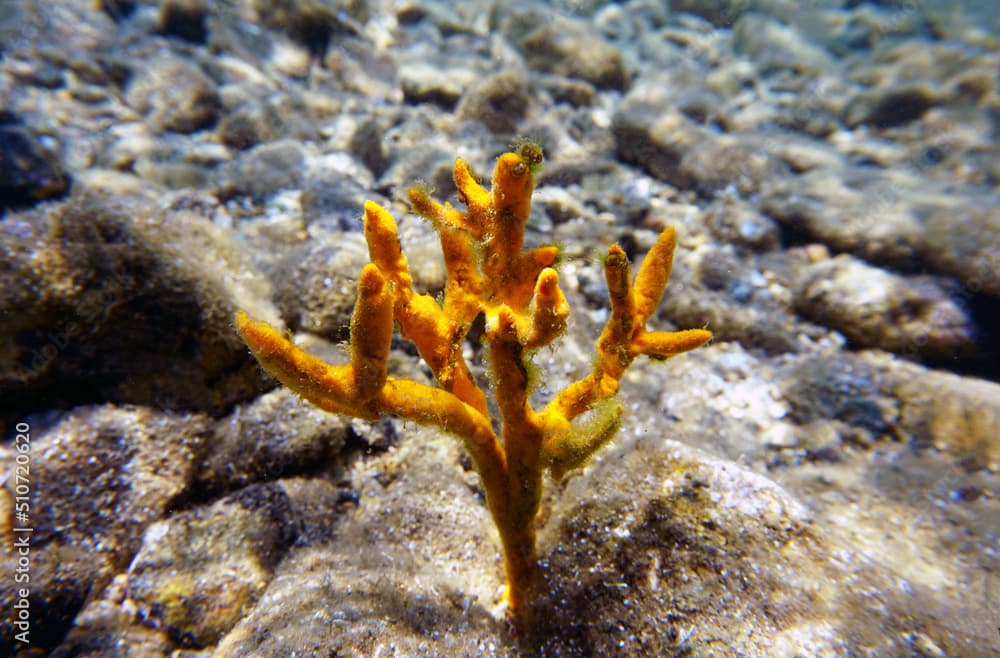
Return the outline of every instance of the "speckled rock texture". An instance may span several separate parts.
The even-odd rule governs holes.
[[[949,291],[949,281],[923,277],[902,277],[871,266],[847,254],[831,259],[821,261],[805,268],[797,282],[795,294],[797,308],[803,315],[828,326],[836,328],[851,340],[864,347],[875,347],[894,352],[934,356],[958,355],[976,349],[972,320],[959,298]]]
[[[218,656],[983,656],[1000,655],[1000,108],[1000,24],[990,3],[737,1],[444,3],[436,0],[103,0],[5,0],[0,18],[0,655],[180,658]],[[393,212],[417,290],[439,296],[445,277],[436,235],[409,211],[404,192],[415,184],[459,206],[450,172],[457,156],[486,180],[496,158],[524,138],[545,149],[525,243],[561,245],[560,282],[573,313],[559,343],[535,354],[538,405],[587,372],[609,306],[601,258],[616,241],[637,266],[666,225],[680,234],[672,275],[653,329],[710,328],[714,343],[668,362],[637,361],[622,382],[623,429],[586,469],[546,485],[538,529],[544,592],[533,604],[535,625],[516,634],[506,618],[499,544],[476,472],[455,438],[392,418],[365,423],[320,412],[266,378],[233,329],[237,308],[288,330],[299,345],[331,362],[344,363],[358,272],[368,258],[361,229],[362,203],[370,198]],[[389,374],[432,384],[411,343],[395,338]],[[463,348],[473,374],[488,388],[476,324]],[[30,639],[15,636],[21,600],[30,605]],[[22,598],[13,575],[30,567],[30,595]],[[15,541],[30,534],[28,564]]]
[[[4,418],[63,401],[65,405],[105,401],[154,405],[178,409],[221,410],[266,389],[267,384],[230,329],[232,312],[249,303],[274,316],[267,298],[269,283],[254,271],[230,235],[212,223],[198,205],[178,198],[172,209],[161,209],[140,199],[84,198],[9,215],[2,223],[4,264],[0,309],[5,319],[0,332],[4,355],[0,361],[1,412]]]

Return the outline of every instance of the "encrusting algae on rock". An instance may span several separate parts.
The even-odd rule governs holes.
[[[551,343],[565,330],[569,309],[555,269],[559,249],[548,245],[522,252],[532,193],[534,171],[542,160],[539,147],[527,144],[498,158],[490,191],[481,186],[465,161],[457,159],[453,175],[466,211],[431,200],[422,190],[407,193],[415,211],[430,221],[439,233],[448,277],[442,302],[415,291],[393,217],[375,202],[366,202],[364,229],[371,260],[361,271],[351,327],[351,363],[334,367],[302,351],[273,327],[238,313],[237,329],[263,367],[299,395],[325,410],[371,420],[384,413],[435,426],[460,437],[482,479],[488,507],[502,541],[507,577],[507,603],[517,626],[525,631],[530,624],[530,605],[539,584],[534,523],[538,512],[544,470],[548,468],[556,479],[579,467],[612,438],[620,425],[621,406],[615,398],[621,378],[637,355],[664,359],[704,345],[712,334],[701,329],[672,332],[646,331],[645,324],[657,307],[671,271],[676,235],[671,227],[662,232],[633,281],[627,256],[618,245],[610,246],[604,264],[612,311],[597,342],[597,354],[592,371],[557,394],[543,409],[535,410],[529,402],[531,353]],[[481,312],[485,317],[484,340],[503,432],[498,436],[490,418],[485,391],[476,384],[463,357],[462,346],[471,325]],[[387,376],[387,364],[395,322],[432,371],[438,387]],[[574,421],[590,410],[591,419]]]

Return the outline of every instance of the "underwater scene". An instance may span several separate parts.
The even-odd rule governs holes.
[[[669,657],[987,657],[1000,655],[1000,15],[994,2],[915,0],[661,0],[520,2],[411,0],[0,0],[0,657],[662,656]]]

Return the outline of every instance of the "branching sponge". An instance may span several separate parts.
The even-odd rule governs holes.
[[[553,342],[564,331],[570,311],[555,268],[559,251],[550,245],[523,251],[524,230],[529,216],[534,174],[542,159],[539,147],[525,143],[517,153],[505,153],[497,161],[490,190],[481,186],[465,161],[457,159],[453,174],[464,210],[434,201],[423,191],[412,190],[407,194],[415,211],[428,220],[439,233],[448,277],[442,301],[415,291],[393,217],[373,201],[365,204],[365,234],[372,262],[362,268],[351,326],[351,360],[346,365],[332,366],[304,352],[269,325],[238,313],[237,329],[263,367],[300,396],[331,412],[372,420],[385,413],[436,426],[460,438],[481,477],[489,510],[499,531],[505,559],[509,610],[519,627],[529,624],[529,605],[538,588],[535,524],[545,468],[558,478],[579,467],[614,436],[620,424],[621,407],[616,398],[621,377],[636,357],[644,355],[661,360],[698,347],[711,339],[710,332],[700,329],[675,332],[648,331],[645,325],[657,307],[671,271],[676,238],[673,228],[664,229],[633,280],[627,256],[617,244],[610,247],[604,262],[611,312],[597,343],[597,354],[592,371],[557,394],[544,408],[535,410],[529,402],[532,352]],[[462,345],[477,315],[485,315],[484,339],[502,430],[499,436],[493,429],[485,392],[477,385],[463,357]],[[387,376],[387,365],[395,322],[403,337],[413,342],[436,379],[437,387]]]

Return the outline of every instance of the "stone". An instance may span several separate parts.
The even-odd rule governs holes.
[[[906,268],[911,266],[923,246],[924,230],[911,199],[917,198],[925,192],[916,188],[916,181],[898,182],[860,168],[849,173],[821,167],[800,175],[768,181],[762,192],[760,206],[763,212],[779,221],[790,234],[822,242],[836,250],[851,252],[871,262]]]
[[[627,162],[639,164],[652,175],[677,187],[684,188],[691,184],[690,173],[680,165],[684,158],[702,140],[706,138],[704,130],[681,113],[663,109],[656,84],[652,82],[638,83],[622,102],[613,117],[612,128],[618,155]]]
[[[259,108],[241,108],[227,115],[219,122],[218,131],[222,143],[233,149],[240,150],[246,150],[262,142],[266,142],[275,137],[274,117]]]
[[[946,97],[926,83],[902,83],[904,84],[886,86],[859,93],[846,106],[843,118],[846,124],[851,127],[869,125],[879,128],[887,128],[899,125],[918,119],[929,109],[943,103]]]
[[[475,85],[477,81],[477,73],[472,69],[457,67],[438,67],[420,61],[403,64],[399,70],[399,80],[404,100],[411,103],[432,103],[446,109],[454,108],[465,90]]]
[[[305,331],[339,342],[347,340],[351,317],[357,295],[357,273],[368,260],[368,252],[361,233],[353,233],[316,243],[303,245],[294,251],[279,264],[274,274],[275,298],[284,320],[291,329]]]
[[[282,31],[303,44],[314,54],[323,55],[327,50],[334,35],[359,35],[370,11],[366,0],[336,0],[329,2],[318,0],[254,0],[251,4],[261,22],[269,28]]]
[[[781,377],[783,397],[789,406],[791,420],[804,427],[814,423],[834,421],[860,429],[868,434],[870,441],[882,437],[889,431],[890,423],[895,419],[894,406],[884,389],[881,370],[858,358],[844,358],[827,355],[805,356],[791,363]]]
[[[917,446],[930,446],[968,459],[975,466],[1000,472],[1000,385],[992,382],[929,369],[902,361],[893,361],[885,370],[884,376],[887,387],[899,401],[901,426]]]
[[[627,77],[621,52],[614,46],[598,37],[588,25],[562,16],[546,14],[536,10],[514,11],[504,22],[502,30],[524,56],[529,67],[541,71],[583,80],[601,88],[624,90],[627,85]]]
[[[139,548],[144,529],[161,518],[184,493],[210,435],[206,417],[197,414],[189,416],[159,412],[144,408],[123,408],[109,405],[78,408],[45,430],[40,427],[31,433],[32,456],[30,482],[31,564],[32,612],[31,645],[51,649],[68,629],[86,601],[110,583],[115,573],[129,563]],[[7,578],[0,583],[0,624],[10,627],[18,583]],[[17,554],[5,549],[0,555],[3,568],[13,573]],[[0,651],[10,656],[13,640],[11,634],[0,635]],[[13,467],[14,453],[10,451],[0,455],[0,471]],[[3,537],[5,546],[13,545],[10,535]]]
[[[759,192],[765,182],[782,177],[788,169],[769,150],[774,143],[735,135],[725,135],[700,141],[684,155],[681,165],[681,173],[689,178],[703,195],[711,197],[731,187],[745,197]]]
[[[775,221],[748,205],[724,200],[719,200],[711,205],[706,217],[709,228],[720,240],[759,251],[768,251],[778,248],[780,241],[780,229]]]
[[[139,198],[117,200],[81,199],[9,216],[0,225],[8,255],[0,286],[0,312],[6,320],[0,326],[0,400],[0,415],[25,414],[37,409],[98,402],[147,403],[175,409],[219,410],[265,390],[265,381],[231,328],[235,308],[255,307],[260,314],[278,318],[268,301],[270,288],[235,244],[231,235],[210,222],[196,206],[165,210]]]
[[[145,115],[148,124],[155,133],[167,132],[191,133],[213,125],[220,115],[221,103],[215,82],[204,73],[200,67],[185,59],[168,55],[154,60],[146,67],[142,67],[133,78],[126,91],[125,100],[135,110]]]
[[[127,591],[139,614],[154,625],[163,627],[176,641],[197,646],[213,645],[240,620],[264,592],[276,566],[297,535],[296,521],[288,496],[280,485],[272,483],[247,487],[206,507],[178,513],[149,527],[143,537],[143,544],[129,566]]]
[[[320,465],[333,461],[343,448],[350,433],[348,420],[322,411],[302,400],[285,388],[279,388],[236,408],[234,412],[218,420],[213,429],[213,437],[192,479],[192,484],[202,495],[235,491],[265,480],[313,471]]]
[[[795,287],[795,305],[797,310],[810,319],[841,331],[855,344],[865,347],[875,347],[909,356],[948,358],[970,358],[976,351],[975,322],[951,285],[933,277],[903,277],[869,265],[850,255],[842,254],[834,258],[813,264],[801,272]]]
[[[489,516],[482,504],[477,478],[462,467],[456,440],[416,427],[399,449],[381,456],[354,475],[359,504],[350,506],[348,514],[336,514],[337,496],[328,485],[315,481],[282,481],[292,500],[293,511],[331,526],[335,541],[313,536],[297,544],[282,563],[255,606],[219,644],[215,652],[219,657],[255,654],[292,655],[319,645],[343,654],[372,653],[382,643],[406,654],[477,655],[490,644],[499,649],[505,641],[503,623],[493,615],[501,582]],[[264,635],[254,630],[262,626],[272,630]]]
[[[747,3],[737,0],[669,0],[669,9],[673,12],[686,12],[704,19],[719,27],[731,27],[746,9]]]
[[[823,48],[810,41],[792,24],[784,24],[774,18],[761,13],[749,12],[741,14],[733,27],[733,47],[736,52],[746,54],[754,60],[763,74],[785,70],[807,75],[816,75],[833,67],[832,58]]]
[[[484,79],[471,87],[464,93],[455,111],[459,118],[478,121],[487,126],[491,132],[506,134],[516,133],[520,122],[526,115],[531,103],[524,77],[516,70],[510,69]]]
[[[305,166],[308,155],[300,140],[285,139],[260,144],[242,153],[219,173],[221,197],[246,196],[258,202],[262,202],[284,190],[296,190],[301,188],[305,180]]]
[[[972,293],[983,293],[1000,298],[1000,212],[984,197],[981,204],[969,205],[965,203],[937,207],[928,212],[926,220],[926,235],[920,250],[923,258],[935,268],[958,278]]]

